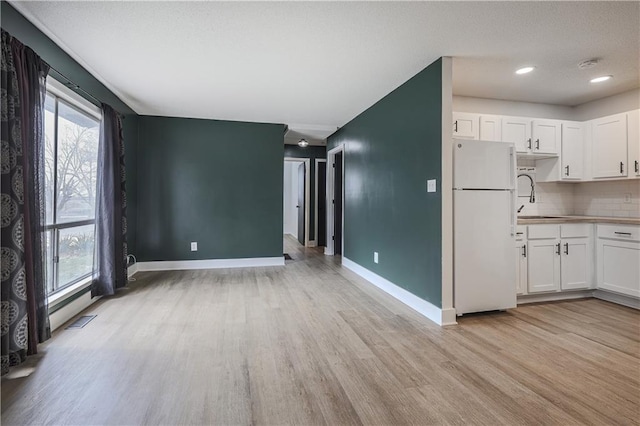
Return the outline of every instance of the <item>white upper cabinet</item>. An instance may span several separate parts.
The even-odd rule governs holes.
[[[524,153],[530,152],[531,146],[531,120],[522,118],[512,117],[503,117],[502,122],[502,141],[515,143],[517,152]]]
[[[502,117],[493,115],[480,115],[480,139],[484,141],[502,141]]]
[[[556,154],[560,151],[561,141],[561,128],[560,123],[554,120],[532,120],[532,126],[531,139],[532,137],[531,150],[533,153]]]
[[[628,177],[640,177],[640,110],[636,110],[627,113],[628,143],[628,166],[629,170]]]
[[[627,114],[623,113],[594,120],[591,122],[592,170],[592,174],[593,178],[599,178],[626,177],[628,173],[627,130]]]
[[[463,139],[479,139],[479,132],[480,116],[477,114],[453,112],[453,137]]]
[[[582,179],[584,176],[584,131],[582,123],[576,122],[562,122],[562,143],[561,158],[562,164],[561,179],[565,180]]]

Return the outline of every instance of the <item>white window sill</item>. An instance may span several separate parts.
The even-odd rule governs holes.
[[[73,295],[85,289],[90,286],[92,281],[92,277],[90,276],[48,297],[47,302],[50,308],[56,305],[60,302]]]

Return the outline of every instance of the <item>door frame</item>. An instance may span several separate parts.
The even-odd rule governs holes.
[[[327,196],[326,206],[327,214],[327,233],[326,240],[327,244],[324,253],[326,255],[335,255],[335,241],[329,236],[333,236],[335,232],[334,222],[335,206],[332,201],[334,198],[334,173],[327,172],[335,167],[335,157],[337,153],[342,153],[342,230],[341,249],[342,257],[344,257],[344,236],[345,232],[344,223],[344,216],[345,208],[344,199],[345,177],[344,173],[345,167],[345,152],[344,145],[342,144],[327,152],[326,194]]]
[[[305,226],[305,242],[304,246],[308,247],[312,246],[311,241],[309,239],[309,231],[310,227],[309,225],[310,217],[309,213],[310,195],[310,158],[305,158],[285,157],[283,162],[301,162],[305,163]],[[284,181],[284,175],[283,177],[283,183]]]
[[[327,163],[327,159],[323,159],[315,158],[315,194],[314,192],[315,199],[315,218],[314,222],[315,229],[314,236],[315,240],[312,240],[313,245],[317,246],[319,240],[318,237],[318,218],[319,214],[318,193],[318,184],[319,182],[318,177],[318,173],[319,163],[322,162]],[[325,170],[325,179],[326,177],[326,168]],[[325,212],[326,210],[326,203],[325,205]],[[325,180],[325,186],[326,184],[326,178]]]

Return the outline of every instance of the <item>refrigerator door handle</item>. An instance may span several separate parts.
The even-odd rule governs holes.
[[[516,193],[515,189],[510,191],[511,217],[511,236],[515,237],[516,235],[516,225],[517,219],[516,204]]]

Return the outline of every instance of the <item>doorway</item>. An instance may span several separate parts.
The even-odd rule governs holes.
[[[289,235],[295,239],[303,246],[309,246],[309,211],[310,159],[306,158],[285,158],[284,164],[283,183],[283,234]]]
[[[327,197],[326,184],[326,169],[327,163],[326,159],[315,159],[315,196],[316,194],[315,202],[316,206],[315,225],[316,245],[320,247],[326,247],[327,225],[327,216],[326,201]]]
[[[344,243],[344,182],[344,149],[342,145],[331,150],[327,154],[327,164],[326,183],[327,195],[326,199],[327,211],[327,233],[325,254],[330,255],[343,255]]]

